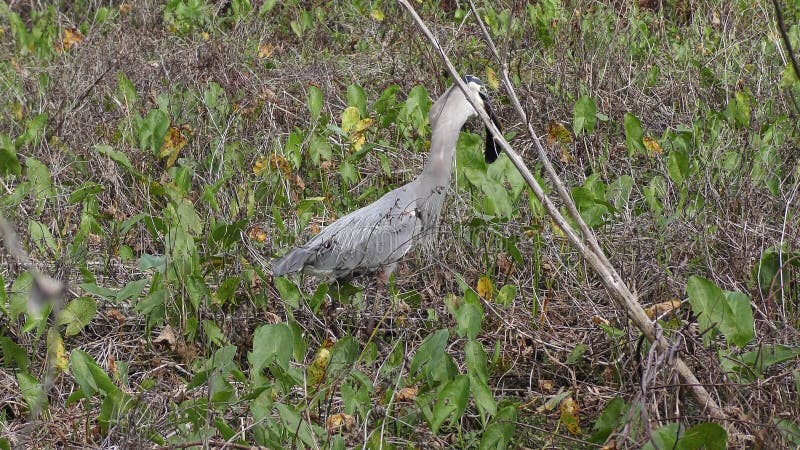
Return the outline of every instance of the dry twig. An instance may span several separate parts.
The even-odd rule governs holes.
[[[656,326],[650,321],[639,303],[637,298],[622,280],[603,252],[591,231],[582,219],[575,206],[552,166],[538,137],[532,127],[509,80],[507,67],[500,60],[498,53],[479,16],[475,13],[476,19],[481,26],[486,40],[502,67],[502,76],[503,82],[519,115],[527,125],[528,131],[539,153],[539,157],[555,186],[571,217],[579,226],[583,239],[575,232],[550,199],[546,195],[520,156],[511,147],[483,109],[477,107],[480,101],[475,94],[471,93],[435,37],[407,0],[398,0],[406,8],[418,26],[440,54],[451,76],[466,94],[469,100],[504,151],[543,205],[551,218],[594,270],[610,294],[623,308],[636,326],[659,351],[668,351],[670,345],[658,332]],[[728,420],[726,415],[685,362],[677,356],[674,360],[675,369],[689,388],[700,406],[707,409],[711,417],[718,420]]]

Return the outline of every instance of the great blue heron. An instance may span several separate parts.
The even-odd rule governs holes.
[[[325,279],[345,279],[355,275],[378,272],[380,280],[386,281],[401,258],[421,239],[431,237],[436,231],[444,198],[450,181],[456,144],[460,130],[467,120],[477,114],[458,85],[454,84],[430,107],[429,118],[432,129],[429,159],[421,174],[409,183],[389,192],[373,203],[350,213],[331,223],[304,245],[295,248],[273,262],[273,276],[279,276],[300,271]],[[478,93],[482,106],[497,125],[497,120],[488,102],[484,85],[477,77],[466,75],[464,80],[469,89]],[[492,163],[498,155],[493,137],[486,129],[485,160]]]

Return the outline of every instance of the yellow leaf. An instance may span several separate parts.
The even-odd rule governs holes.
[[[375,20],[379,22],[383,21],[385,19],[385,15],[383,11],[380,9],[375,8],[377,9],[372,9],[371,13],[371,17]]]
[[[642,139],[645,146],[653,156],[655,156],[663,154],[663,150],[658,142],[653,138],[649,136],[646,136]]]
[[[682,304],[680,300],[676,299],[672,299],[665,302],[658,303],[651,306],[647,308],[645,308],[645,312],[650,319],[654,319],[669,313],[681,307]]]
[[[495,72],[491,67],[486,67],[486,77],[487,83],[491,89],[495,90],[499,90],[499,81]]]
[[[547,133],[547,141],[548,145],[552,145],[555,143],[568,144],[573,142],[572,136],[569,130],[561,123],[555,120],[552,120],[548,122],[546,129]]]
[[[22,121],[24,116],[24,110],[23,105],[19,102],[14,102],[12,105],[12,111],[14,118],[18,121]]]
[[[337,431],[343,429],[347,431],[351,430],[355,424],[355,420],[353,416],[347,414],[341,413],[337,413],[329,416],[326,420],[326,428],[328,432],[332,432]]]
[[[314,360],[308,368],[307,374],[308,386],[314,386],[323,380],[326,374],[326,369],[331,355],[329,347],[333,345],[327,339],[318,350]]]
[[[258,159],[257,159],[253,166],[253,172],[255,175],[259,175],[265,170],[267,163],[267,159],[266,157],[262,157]]]
[[[66,28],[62,30],[62,39],[58,50],[62,52],[69,51],[72,46],[79,44],[83,40],[83,36],[81,32],[76,28]]]
[[[179,128],[174,126],[170,126],[164,140],[160,153],[160,157],[164,158],[168,158],[166,164],[166,168],[169,168],[173,166],[177,159],[181,150],[185,147],[188,142],[181,129],[189,129],[188,126]]]
[[[271,57],[274,53],[275,49],[274,45],[267,43],[260,45],[258,53],[258,57],[262,59]]]
[[[258,226],[253,226],[248,233],[248,237],[252,240],[263,243],[267,240],[267,235],[265,231]]]
[[[62,372],[68,372],[69,363],[61,335],[54,327],[51,327],[48,332],[47,337],[47,353],[50,366]]]
[[[341,129],[347,133],[350,133],[356,126],[361,119],[359,109],[351,106],[345,109],[342,113],[342,122]]]
[[[122,2],[118,7],[118,9],[121,15],[125,15],[129,13],[131,10],[131,4],[127,2]]]
[[[366,118],[362,119],[356,124],[354,132],[357,133],[362,133],[372,126],[374,124],[375,120],[371,118]]]
[[[492,300],[493,296],[493,288],[491,280],[488,276],[481,276],[478,281],[476,290],[477,290],[478,295],[488,300]]]
[[[561,422],[567,427],[568,431],[574,435],[581,435],[582,433],[579,423],[579,409],[577,404],[570,395],[562,400],[560,407],[560,414]]]

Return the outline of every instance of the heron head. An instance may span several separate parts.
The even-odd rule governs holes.
[[[499,131],[502,129],[498,119],[493,110],[488,99],[486,86],[480,79],[472,75],[464,75],[463,78],[464,81],[470,89],[477,93],[481,101],[481,105]],[[495,161],[499,154],[499,150],[490,129],[486,127],[485,153],[484,154],[486,162],[491,163]],[[470,111],[474,114],[474,110]]]

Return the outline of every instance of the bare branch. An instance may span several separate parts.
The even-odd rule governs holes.
[[[555,171],[528,119],[509,80],[507,68],[503,64],[502,71],[504,84],[521,118],[527,125],[529,134],[536,145],[540,159],[557,188],[559,195],[566,205],[571,217],[575,220],[588,244],[583,241],[568,223],[545,193],[519,155],[511,147],[483,109],[479,107],[479,100],[470,91],[431,32],[407,0],[398,0],[406,9],[440,55],[453,79],[461,88],[499,144],[533,191],[537,198],[545,207],[547,213],[595,271],[612,297],[622,306],[635,325],[660,352],[668,351],[669,345],[655,325],[651,323],[638,301],[637,297],[628,289],[599,246],[594,235],[582,219],[575,206]],[[684,361],[677,356],[674,360],[675,369],[690,389],[699,406],[707,409],[711,417],[720,420],[727,420],[725,414]],[[494,45],[473,5],[471,5],[478,21],[484,31],[485,38],[496,58],[501,61]]]

